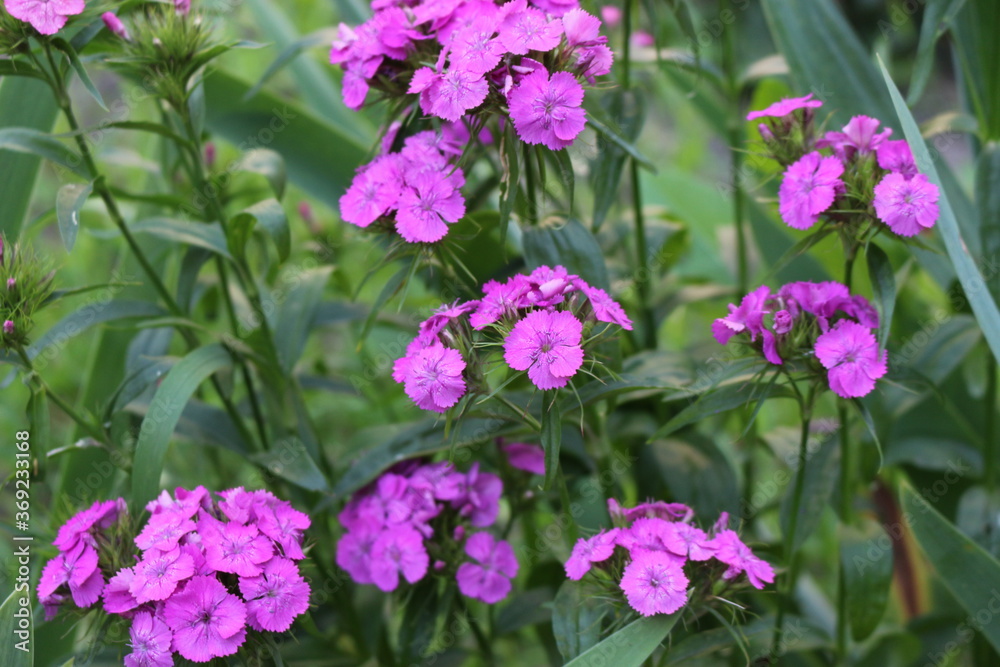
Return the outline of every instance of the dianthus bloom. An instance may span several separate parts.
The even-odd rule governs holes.
[[[844,160],[850,160],[857,154],[865,155],[873,151],[892,134],[891,128],[887,128],[881,132],[876,132],[880,124],[878,120],[865,116],[853,116],[840,132],[833,131],[829,132],[821,139],[816,144],[818,148],[832,147],[836,155]]]
[[[261,631],[284,632],[290,628],[294,619],[306,611],[309,605],[310,588],[293,562],[282,558],[273,558],[265,565],[261,574],[254,577],[240,577],[240,591],[247,603],[247,622],[250,627]]]
[[[712,545],[715,558],[729,566],[723,576],[726,579],[732,579],[744,573],[751,585],[758,589],[763,589],[765,584],[774,583],[775,573],[770,564],[755,556],[749,548],[744,544],[735,531],[729,530],[724,530],[713,538]]]
[[[129,645],[133,651],[124,657],[124,667],[169,667],[174,665],[171,648],[172,635],[169,626],[159,617],[147,612],[136,614],[130,629],[130,640]]]
[[[545,390],[563,387],[582,365],[584,354],[581,345],[582,323],[570,313],[564,311],[552,313],[547,311],[534,311],[516,324],[504,344],[505,353],[504,358],[514,370],[527,370],[529,377],[536,387]]]
[[[519,566],[510,543],[502,540],[495,540],[489,533],[476,533],[469,538],[464,551],[475,561],[464,563],[458,567],[456,577],[459,589],[466,596],[479,599],[489,604],[495,603],[506,597],[512,587],[510,579],[517,575]]]
[[[686,590],[689,582],[677,560],[665,554],[657,552],[645,552],[637,555],[625,568],[621,581],[621,586],[630,605],[643,616],[649,616],[659,613],[670,614],[681,608],[687,601]]]
[[[791,227],[798,229],[807,229],[817,221],[820,215],[830,207],[839,192],[843,190],[844,185],[840,178],[844,170],[843,162],[834,157],[824,156],[814,151],[807,154],[788,167],[784,175],[779,191],[779,208],[782,219]]]
[[[173,632],[173,647],[184,657],[196,662],[206,662],[215,657],[220,657],[235,654],[245,638],[246,605],[230,592],[213,576],[199,576],[190,580],[182,591],[170,597],[165,604],[163,611],[164,619]]]
[[[557,72],[551,75],[544,69],[538,69],[523,79],[508,95],[511,119],[520,138],[527,144],[542,144],[554,151],[568,147],[585,126],[585,113],[581,107],[584,94],[583,88],[569,72]]]
[[[887,368],[885,350],[879,355],[877,341],[869,329],[860,324],[847,320],[842,320],[833,328],[817,338],[815,348],[816,357],[828,372],[828,378],[831,389],[843,398],[852,398],[864,396],[872,391],[877,379],[885,375]]]
[[[821,100],[813,100],[811,94],[798,98],[786,98],[779,101],[762,110],[753,111],[748,114],[745,120],[750,121],[758,118],[769,117],[774,117],[778,118],[786,116],[798,109],[802,109],[817,108],[823,105]]]
[[[439,344],[434,344],[419,351],[410,359],[403,375],[406,393],[420,408],[443,413],[448,408],[454,405],[465,394],[466,386],[462,374],[466,365],[458,351]]]
[[[591,568],[592,564],[605,561],[613,555],[619,530],[615,528],[608,531],[603,531],[588,539],[581,539],[575,544],[570,558],[566,562],[564,567],[568,578],[575,580],[581,579]]]
[[[939,212],[937,203],[939,196],[938,188],[922,174],[916,174],[909,178],[903,173],[888,173],[875,188],[873,204],[878,218],[887,224],[894,233],[907,237],[914,236],[922,230],[932,228],[938,218]]]
[[[85,0],[5,0],[5,6],[8,12],[15,18],[29,23],[40,33],[44,35],[52,35],[58,32],[66,23],[69,16],[77,15],[83,12],[85,8]]]

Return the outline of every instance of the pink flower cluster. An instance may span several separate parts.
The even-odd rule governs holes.
[[[456,554],[463,552],[467,558],[452,572],[461,594],[492,604],[502,600],[510,591],[512,578],[517,574],[518,564],[511,546],[486,532],[466,533],[492,526],[497,519],[503,483],[495,474],[481,471],[477,462],[465,473],[456,471],[449,462],[425,463],[409,460],[390,469],[368,487],[355,495],[338,517],[347,532],[338,543],[337,562],[358,584],[373,584],[385,592],[395,591],[403,577],[410,585],[422,580],[430,570],[444,571]]]
[[[86,570],[101,584],[86,585],[86,595],[74,601],[80,606],[89,606],[101,596],[105,612],[133,619],[129,638],[132,651],[123,660],[127,667],[172,665],[174,652],[196,663],[234,654],[246,640],[248,630],[260,632],[283,632],[308,608],[310,591],[295,562],[305,557],[302,548],[303,531],[311,525],[308,517],[266,491],[247,491],[237,488],[221,492],[217,503],[203,486],[190,491],[178,488],[173,496],[165,491],[145,508],[152,514],[133,542],[139,550],[135,566],[122,568],[105,585],[96,552],[84,550],[85,555],[70,562],[62,556],[50,561],[43,572],[37,592],[47,608],[63,583],[68,583],[70,592]],[[108,518],[93,520],[109,504],[104,502],[76,516],[61,529],[55,545],[61,549],[74,540],[87,546],[90,527],[99,526]],[[123,508],[123,500],[109,502]]]
[[[759,589],[774,581],[774,570],[768,563],[756,557],[733,530],[727,529],[729,517],[724,512],[709,534],[692,523],[694,513],[689,507],[678,503],[648,502],[633,508],[622,508],[615,499],[609,499],[608,508],[616,527],[577,541],[564,567],[568,578],[578,581],[595,569],[610,573],[622,572],[618,585],[632,608],[643,616],[674,613],[687,604],[692,582],[701,577],[714,578],[722,565],[721,579],[729,581],[744,575],[751,585]]]
[[[460,191],[465,181],[463,171],[449,161],[458,159],[471,137],[461,123],[445,123],[439,133],[432,130],[421,132],[407,138],[399,152],[389,152],[396,134],[391,132],[383,143],[384,153],[360,169],[340,201],[341,216],[345,221],[364,228],[383,217],[392,219],[395,229],[404,240],[411,243],[430,243],[442,239],[448,231],[448,224],[456,222],[465,214],[465,201]]]
[[[864,297],[850,294],[845,285],[830,281],[821,283],[801,282],[786,284],[774,295],[766,284],[746,295],[738,306],[729,303],[730,314],[714,321],[712,327],[713,337],[724,346],[737,334],[748,334],[751,343],[759,343],[763,355],[771,364],[782,365],[784,356],[804,353],[815,357],[826,371],[830,388],[840,396],[846,398],[861,397],[872,391],[876,381],[887,373],[887,356],[884,350],[879,354],[879,347],[872,330],[879,327],[878,313]]]
[[[81,14],[85,8],[85,0],[4,0],[4,5],[8,13],[15,18],[28,23],[42,35],[53,35],[63,28],[70,16]]]
[[[864,116],[855,116],[839,131],[828,131],[814,142],[809,131],[813,110],[823,103],[810,97],[783,100],[762,111],[751,112],[746,119],[769,118],[759,129],[774,157],[787,166],[779,191],[779,210],[783,220],[792,228],[804,230],[814,225],[822,215],[845,218],[858,210],[866,217],[874,206],[874,216],[897,235],[911,237],[934,225],[939,215],[937,203],[939,196],[938,188],[918,171],[908,144],[903,140],[890,140],[891,128],[879,129],[879,120]],[[799,136],[791,131],[797,124],[804,128]]]
[[[599,35],[601,21],[580,9],[577,0],[513,0],[499,5],[489,0],[421,1],[403,4],[373,0],[374,17],[355,29],[340,23],[338,38],[331,47],[330,62],[344,68],[343,97],[348,108],[360,109],[372,85],[389,95],[416,94],[423,113],[453,122],[482,107],[503,113],[505,104],[521,140],[558,150],[569,145],[584,127],[583,90],[577,78],[582,77],[593,83],[594,77],[609,73],[613,55],[604,36]]]
[[[474,349],[473,333],[494,334],[502,341],[505,362],[514,370],[525,371],[536,388],[546,390],[564,387],[582,366],[584,358],[583,339],[584,324],[599,321],[631,329],[631,322],[620,305],[603,290],[593,287],[561,266],[540,266],[528,275],[517,274],[505,282],[490,281],[483,286],[483,299],[444,306],[420,325],[419,333],[409,345],[405,356],[395,361],[393,378],[404,385],[407,395],[422,409],[443,412],[454,405],[467,393],[466,360],[458,348]]]

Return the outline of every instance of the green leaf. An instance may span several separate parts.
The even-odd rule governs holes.
[[[85,305],[63,318],[27,349],[28,356],[33,360],[44,359],[46,363],[57,356],[70,339],[80,334],[90,327],[112,321],[124,319],[161,317],[169,314],[153,302],[130,300],[113,300],[108,302],[96,301]]]
[[[689,425],[710,417],[772,397],[791,396],[790,392],[786,387],[769,384],[761,391],[753,385],[740,383],[723,386],[703,395],[674,416],[656,432],[652,439],[663,438]]]
[[[641,480],[651,479],[654,483],[651,488],[669,491],[671,498],[691,506],[699,516],[717,516],[722,512],[736,513],[739,509],[739,484],[731,462],[713,441],[696,433],[688,433],[685,438],[655,439],[640,454],[640,468],[637,474]]]
[[[30,77],[43,81],[47,81],[45,75],[39,70],[29,63],[23,61],[10,59],[2,59],[0,62],[0,77],[15,76]]]
[[[525,259],[530,269],[545,265],[552,267],[559,265],[566,267],[570,273],[578,275],[594,287],[609,290],[609,282],[602,249],[593,234],[576,219],[568,219],[523,229],[523,246]]]
[[[954,45],[963,76],[963,94],[967,107],[975,112],[979,121],[980,137],[985,140],[1000,140],[1000,79],[995,74],[996,63],[1000,61],[1000,43],[995,38],[1000,29],[1000,6],[992,0],[968,0],[953,25]]]
[[[398,643],[400,654],[400,665],[419,664],[427,655],[426,651],[435,637],[441,599],[438,577],[426,577],[416,584],[410,592],[403,609],[403,615],[399,630]]]
[[[274,59],[251,89],[244,95],[244,102],[255,96],[274,75],[297,58],[301,54],[309,49],[322,45],[328,45],[337,38],[338,31],[334,28],[324,28],[288,43]],[[276,30],[274,26],[270,26],[269,32],[276,34],[281,33],[279,40],[286,41],[294,33],[294,29],[289,22],[287,31],[283,26]],[[295,73],[300,79],[304,76],[312,76],[311,72],[304,71]],[[259,6],[264,8],[266,4],[262,1],[258,1]],[[275,8],[273,4],[266,7],[269,11]],[[335,96],[323,95],[332,100]]]
[[[906,139],[909,143],[916,163],[921,172],[927,175],[941,190],[939,202],[940,217],[937,226],[938,231],[944,241],[947,251],[966,296],[995,357],[1000,359],[1000,312],[989,291],[982,289],[984,282],[982,275],[969,254],[961,237],[958,224],[932,158],[913,117],[884,66],[880,63],[885,83],[888,88]]]
[[[71,251],[74,246],[79,229],[80,221],[80,212],[93,190],[93,182],[83,184],[65,184],[58,190],[56,201],[56,211],[58,224],[61,237],[67,252]]]
[[[54,46],[65,54],[72,68],[78,76],[81,82],[100,107],[105,111],[109,111],[98,89],[94,84],[78,56],[76,51],[71,44],[59,37],[56,37],[51,40],[52,45]]]
[[[0,632],[4,638],[0,646],[0,663],[6,667],[31,667],[33,663],[34,649],[33,650],[34,628],[31,593],[27,591],[21,592],[14,590],[10,594],[0,607]]]
[[[879,329],[878,333],[879,355],[884,351],[890,332],[896,297],[895,277],[890,260],[883,250],[871,242],[866,248],[866,258],[870,281],[872,286],[875,306],[879,314]]]
[[[612,206],[618,197],[619,187],[627,156],[626,152],[618,145],[603,135],[598,135],[597,154],[591,164],[590,180],[594,195],[592,230],[599,230]],[[600,102],[607,110],[608,118],[624,139],[632,143],[636,141],[644,123],[646,110],[645,99],[639,90],[614,89],[607,92]]]
[[[598,105],[587,98],[583,103],[588,115],[587,122],[597,133],[618,146],[645,168],[653,173],[657,173],[655,165],[647,158],[628,140],[615,130],[613,121],[606,116],[603,110]]]
[[[287,177],[285,162],[281,155],[275,151],[263,148],[248,151],[239,162],[239,170],[261,175],[267,180],[277,199],[283,198]]]
[[[565,661],[571,660],[598,643],[601,633],[601,622],[607,610],[605,605],[593,596],[584,594],[580,582],[567,580],[560,586],[553,603],[552,628],[559,651]]]
[[[309,335],[313,327],[323,295],[324,288],[333,269],[330,265],[296,272],[282,288],[282,298],[277,309],[274,324],[274,333],[278,356],[283,370],[290,374],[302,353]]]
[[[81,157],[58,140],[47,133],[28,127],[7,127],[0,130],[0,150],[7,150],[39,156],[63,167],[82,178],[89,179],[90,175],[85,168]]]
[[[995,264],[1000,256],[1000,141],[989,141],[982,146],[976,168],[975,193],[979,222],[979,230],[981,242],[981,257],[990,259]],[[985,271],[987,284],[995,302],[1000,302],[1000,267],[993,266]]]
[[[787,535],[790,529],[792,514],[792,497],[798,475],[804,474],[803,493],[799,507],[792,553],[796,552],[819,525],[824,508],[828,507],[831,495],[838,478],[840,455],[839,440],[832,434],[821,441],[815,438],[807,442],[805,470],[797,470],[798,451],[789,462],[796,476],[788,482],[781,507],[780,522],[783,535]]]
[[[812,0],[806,3],[795,0],[761,0],[772,37],[784,56],[797,88],[796,94],[812,92],[824,102],[823,112],[832,111],[834,125],[845,125],[850,116],[862,114],[878,118],[886,122],[893,117],[892,104],[864,47],[832,0]]]
[[[207,124],[211,131],[234,144],[241,151],[262,147],[266,147],[284,156],[290,181],[335,210],[339,210],[339,199],[354,178],[356,167],[367,159],[367,149],[362,142],[365,138],[352,128],[331,125],[283,98],[262,92],[246,103],[242,99],[250,85],[223,71],[215,71],[205,87],[207,106]]]
[[[300,439],[296,437],[290,437],[273,444],[272,448],[267,452],[251,455],[251,460],[265,468],[271,473],[289,481],[298,486],[311,491],[329,491],[329,483],[313,459]]]
[[[945,33],[957,14],[965,4],[965,0],[929,0],[926,4],[921,26],[917,55],[914,61],[907,100],[909,105],[915,105],[922,97],[933,68],[938,40]]]
[[[15,78],[5,77],[0,80],[0,128],[17,127],[28,127],[38,131],[51,131],[58,109],[48,84],[39,81],[21,77]],[[0,231],[14,238],[19,234],[29,206],[40,164],[39,157],[29,154],[14,154],[0,150],[0,203]]]
[[[865,517],[860,524],[854,526],[840,525],[839,530],[840,556],[851,634],[855,641],[861,641],[869,637],[881,621],[888,603],[893,574],[893,556],[892,541],[878,521]]]
[[[277,199],[266,199],[247,208],[238,215],[247,215],[254,220],[273,242],[277,251],[280,260],[285,261],[289,257],[291,249],[291,237],[287,218],[283,207]]]
[[[146,416],[143,420],[136,445],[132,473],[132,509],[134,514],[138,515],[147,502],[157,496],[164,461],[171,436],[185,406],[196,389],[209,376],[232,363],[230,353],[220,344],[215,343],[197,349],[188,354],[169,371],[157,390]]]
[[[554,391],[548,408],[542,414],[540,439],[544,453],[545,473],[544,488],[549,490],[560,473],[560,451],[562,439],[562,431],[561,414]]]
[[[146,233],[166,240],[184,245],[195,246],[209,250],[226,258],[232,259],[224,232],[218,222],[206,223],[196,223],[164,217],[156,217],[142,220],[129,226],[132,233]]]
[[[1000,563],[974,542],[961,533],[908,485],[902,488],[902,503],[906,518],[921,549],[940,577],[945,586],[969,615],[974,618],[984,610],[995,609],[997,593],[1000,589]],[[994,623],[977,624],[977,628],[996,650],[1000,652],[1000,624]]]
[[[647,617],[639,618],[586,651],[576,658],[567,663],[565,667],[606,667],[612,664],[616,667],[640,667],[648,657],[652,655],[666,638],[680,617],[682,612],[669,615],[659,614]]]

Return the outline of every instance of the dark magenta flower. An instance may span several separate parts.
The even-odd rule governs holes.
[[[568,578],[574,580],[579,580],[590,570],[593,563],[602,562],[610,558],[614,551],[620,529],[614,528],[607,531],[602,531],[589,538],[580,538],[574,546],[570,557],[563,566]]]
[[[867,327],[850,320],[841,320],[836,326],[817,338],[815,348],[816,357],[828,372],[828,379],[831,389],[843,398],[854,398],[866,395],[872,391],[877,380],[887,372],[887,356],[885,350],[879,356],[876,338]]]
[[[290,628],[295,618],[305,612],[309,607],[310,588],[293,562],[282,558],[273,558],[265,566],[261,575],[253,577],[241,577],[239,583],[240,591],[247,603],[247,622],[250,627],[260,631],[284,632]]]
[[[494,539],[492,535],[480,532],[470,536],[465,546],[465,553],[476,562],[464,562],[458,569],[456,575],[459,590],[462,594],[482,601],[488,604],[493,604],[505,598],[511,589],[511,579],[517,575],[519,565],[513,550],[508,542]]]
[[[731,530],[724,530],[713,538],[712,545],[715,550],[713,557],[729,566],[723,577],[727,579],[733,579],[742,573],[746,574],[751,585],[758,589],[763,589],[765,584],[774,582],[775,574],[771,565],[757,557],[751,551],[740,539],[737,533]]]

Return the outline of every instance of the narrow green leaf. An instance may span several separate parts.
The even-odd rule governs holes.
[[[597,142],[597,154],[591,164],[590,179],[594,194],[592,229],[599,230],[611,207],[618,197],[619,186],[626,161],[627,153],[618,145],[600,133]],[[606,108],[609,121],[616,127],[624,139],[632,143],[636,141],[645,119],[645,97],[635,90],[615,89],[606,93],[600,103]]]
[[[790,528],[792,513],[792,489],[796,488],[798,475],[804,475],[803,494],[799,508],[794,541],[792,548],[793,553],[799,549],[818,526],[822,517],[823,509],[829,506],[829,501],[838,477],[840,450],[838,439],[832,434],[822,440],[814,438],[807,443],[807,456],[804,470],[796,470],[798,458],[797,450],[790,462],[794,471],[794,478],[788,481],[781,506],[780,523],[783,535],[787,535]]]
[[[919,170],[941,189],[939,204],[940,215],[937,228],[944,241],[947,251],[966,296],[995,357],[1000,359],[1000,312],[988,289],[982,289],[985,283],[979,269],[968,252],[962,239],[958,224],[934,162],[920,133],[917,124],[884,66],[880,63],[884,79],[906,138],[909,143]]]
[[[239,162],[240,170],[262,175],[268,182],[277,199],[282,199],[285,189],[287,177],[285,162],[281,155],[275,151],[263,148],[248,151]]]
[[[324,288],[333,270],[332,266],[322,266],[297,273],[294,277],[296,283],[284,285],[273,325],[278,356],[283,370],[287,373],[291,372],[301,355],[314,324],[323,296]]]
[[[606,612],[601,602],[593,596],[585,595],[579,582],[567,580],[560,586],[553,603],[552,628],[559,651],[565,661],[572,660],[599,642],[601,632],[601,621]]]
[[[42,360],[46,363],[57,356],[70,339],[80,334],[90,327],[112,321],[124,319],[162,317],[169,313],[154,303],[134,300],[112,300],[107,302],[99,301],[86,304],[63,318],[27,348],[27,354],[32,360]],[[40,361],[35,366],[41,366]]]
[[[516,137],[512,125],[508,125],[501,136],[499,155],[503,172],[501,176],[499,210],[500,215],[499,224],[501,243],[501,248],[505,245],[510,216],[515,207],[519,190],[519,154],[517,148],[520,143]]]
[[[663,438],[689,425],[736,408],[747,406],[756,401],[770,397],[791,395],[788,389],[778,385],[768,385],[760,392],[753,386],[740,383],[723,386],[703,395],[675,415],[655,433],[652,439]]]
[[[81,157],[58,140],[47,133],[28,127],[9,127],[0,129],[0,149],[35,155],[44,158],[69,170],[82,178],[89,179],[90,175],[85,168]]]
[[[244,96],[244,102],[255,96],[274,75],[286,66],[293,62],[303,52],[320,45],[328,45],[337,38],[337,30],[333,28],[324,28],[289,43],[281,51],[263,73],[260,78]],[[276,33],[277,31],[272,25],[271,32]],[[304,72],[300,75],[311,76]],[[289,35],[293,32],[290,28]],[[280,32],[285,33],[284,28]],[[280,37],[286,37],[283,33]]]
[[[14,78],[4,77],[0,80],[0,128],[25,127],[44,132],[52,130],[58,109],[49,86],[44,82],[21,77]],[[14,238],[19,234],[29,206],[40,164],[40,158],[31,154],[5,152],[0,149],[0,203],[0,231]]]
[[[712,440],[697,433],[686,433],[683,438],[656,439],[640,452],[639,478],[654,481],[656,487],[670,492],[670,497],[691,507],[701,516],[717,516],[723,512],[735,513],[739,511],[739,486],[736,474],[729,459]]]
[[[0,607],[0,631],[4,640],[0,643],[0,663],[6,667],[29,667],[33,666],[34,648],[34,625],[32,607],[32,598],[30,592],[13,590]]]
[[[872,285],[875,305],[879,314],[879,329],[878,333],[879,355],[884,351],[890,332],[896,297],[895,277],[890,260],[883,250],[872,242],[866,249],[866,258],[870,281]]]
[[[976,169],[975,191],[976,205],[978,213],[981,244],[981,256],[994,265],[984,270],[987,284],[995,302],[1000,302],[1000,266],[996,265],[1000,257],[1000,141],[989,141],[982,146]]]
[[[29,63],[23,61],[11,59],[2,59],[0,62],[0,77],[13,76],[18,76],[35,78],[43,81],[47,81],[45,75]]]
[[[773,38],[788,64],[799,95],[811,91],[824,102],[823,112],[832,111],[834,125],[843,125],[852,115],[863,114],[878,118],[886,122],[893,117],[891,101],[879,79],[877,70],[873,67],[870,56],[853,30],[832,0],[812,0],[807,3],[796,0],[762,0],[762,6]]]
[[[612,664],[616,667],[640,667],[648,657],[652,655],[666,638],[681,616],[681,612],[670,615],[659,614],[638,619],[603,640],[566,664],[566,667],[606,667]]]
[[[296,437],[291,437],[274,443],[271,450],[250,456],[251,460],[265,468],[271,473],[289,481],[298,486],[311,491],[329,491],[329,485],[325,477],[313,459],[300,439]]]
[[[554,393],[549,405],[542,415],[540,437],[545,459],[545,475],[544,488],[549,490],[560,473],[560,451],[562,439],[562,430],[561,415],[559,406]]]
[[[593,234],[577,220],[570,219],[523,229],[523,246],[525,259],[530,269],[545,265],[552,267],[559,265],[566,267],[569,272],[580,276],[591,285],[605,290],[609,289],[609,282],[602,249]]]
[[[54,46],[65,54],[72,68],[79,77],[81,82],[100,107],[105,111],[109,111],[98,89],[94,84],[80,60],[76,51],[70,43],[59,37],[54,37],[51,41]]]
[[[907,484],[902,490],[902,505],[917,542],[944,584],[967,613],[974,618],[985,610],[990,612],[996,607],[997,595],[1000,590],[1000,563],[973,541],[963,535],[912,488]],[[988,640],[995,650],[1000,651],[1000,623],[986,623],[977,626],[982,635]]]
[[[870,518],[864,518],[858,526],[839,525],[838,541],[840,545],[841,572],[843,573],[849,622],[852,636],[855,641],[861,641],[869,637],[881,621],[888,603],[893,574],[893,556],[892,541],[878,522]]]
[[[439,609],[441,598],[438,579],[434,577],[426,577],[415,585],[404,605],[402,621],[400,625],[397,644],[399,648],[401,665],[419,664],[427,655],[426,651],[435,637],[438,618],[443,610]]]
[[[618,146],[645,168],[653,173],[657,173],[655,165],[647,158],[629,141],[614,129],[613,121],[609,119],[599,105],[585,100],[584,106],[588,114],[587,122],[598,134],[603,136]]]
[[[232,259],[224,233],[218,222],[208,223],[196,223],[164,217],[144,219],[129,226],[132,233],[146,233],[176,243],[204,248],[229,259]]]
[[[884,459],[883,450],[875,422],[867,406],[858,397],[850,400],[857,409],[872,438],[879,456],[879,470],[884,464]]]
[[[214,71],[209,85],[205,86],[208,127],[219,136],[230,141],[241,151],[266,147],[281,154],[286,162],[290,181],[335,210],[339,210],[339,199],[354,178],[356,167],[367,159],[366,137],[354,127],[330,124],[284,98],[280,98],[264,91],[245,103],[242,99],[251,86],[225,71]]]
[[[908,94],[907,103],[912,106],[918,102],[923,95],[931,74],[934,62],[937,42],[946,31],[957,14],[965,4],[965,0],[929,0],[926,4],[921,26],[917,55],[914,61]]]
[[[365,320],[360,337],[362,341],[366,338],[382,309],[389,300],[401,289],[407,277],[411,273],[412,265],[404,265],[386,282],[375,301]]]
[[[78,234],[80,222],[80,212],[93,190],[93,182],[83,184],[67,184],[62,186],[57,193],[56,204],[57,220],[61,237],[67,252],[72,251]]]
[[[132,511],[138,515],[146,503],[157,495],[164,461],[171,436],[185,406],[196,389],[209,376],[232,363],[230,353],[220,344],[215,343],[195,350],[187,355],[170,370],[157,390],[148,412],[142,423],[136,444],[132,473]]]

